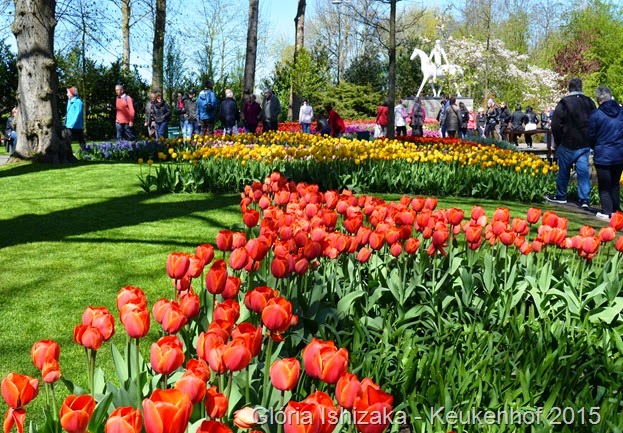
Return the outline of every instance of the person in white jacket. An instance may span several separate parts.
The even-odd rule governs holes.
[[[402,100],[398,99],[398,104],[394,107],[395,116],[396,136],[406,136],[406,124],[407,113],[405,108],[402,103]]]
[[[313,109],[306,99],[304,99],[300,108],[299,115],[299,121],[302,127],[303,133],[310,133],[310,127],[312,122],[313,116]]]

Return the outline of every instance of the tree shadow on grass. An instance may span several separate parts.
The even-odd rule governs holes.
[[[223,223],[223,215],[230,215],[233,220],[239,213],[236,207],[239,203],[239,195],[221,195],[205,198],[165,203],[154,202],[155,196],[141,193],[135,195],[125,196],[49,213],[44,215],[26,214],[4,221],[0,226],[0,248],[35,242],[62,241],[69,237],[116,228],[134,226],[144,223],[181,217],[201,212],[201,219],[216,229],[227,228]],[[111,239],[102,239],[101,242],[109,242]],[[214,210],[214,216],[209,214]]]
[[[79,161],[71,163],[56,164],[42,163],[34,163],[30,161],[24,161],[22,162],[10,163],[0,166],[0,178],[6,178],[35,173],[54,170],[61,170],[84,166],[91,166],[101,164],[111,165],[118,164],[128,164],[128,162],[106,161]]]

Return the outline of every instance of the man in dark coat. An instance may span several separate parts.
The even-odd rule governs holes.
[[[579,205],[584,208],[589,208],[589,197],[591,186],[589,170],[589,157],[590,149],[587,135],[588,129],[588,120],[592,112],[596,108],[594,102],[588,97],[582,93],[582,81],[578,78],[571,78],[568,84],[568,94],[560,100],[555,109],[551,122],[552,133],[557,146],[556,154],[559,168],[556,184],[556,193],[544,196],[547,201],[558,203],[567,203],[567,192],[571,169],[574,164],[577,174]]]

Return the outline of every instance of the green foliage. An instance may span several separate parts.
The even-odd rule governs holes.
[[[361,86],[342,81],[339,86],[329,87],[326,92],[322,95],[321,102],[323,106],[327,103],[331,103],[342,118],[370,118],[376,116],[377,108],[384,100],[384,96],[376,90],[368,86]]]
[[[5,41],[0,44],[0,89],[3,89],[0,93],[0,115],[7,115],[16,104],[15,95],[18,83],[17,69],[16,62],[17,62],[15,54],[11,51],[9,46]],[[2,132],[4,132],[4,124],[2,127]]]
[[[367,51],[352,60],[349,67],[344,72],[343,79],[348,82],[363,87],[368,87],[381,92],[385,91],[387,87],[387,63],[382,61],[379,55],[370,51]]]
[[[144,104],[147,99],[148,87],[136,69],[129,73],[124,72],[119,61],[106,66],[99,64],[95,61],[87,58],[85,64],[81,66],[81,56],[77,47],[63,55],[57,55],[59,74],[59,108],[61,120],[65,118],[67,100],[63,89],[72,86],[76,86],[83,101],[86,118],[85,127],[85,132],[87,140],[99,140],[113,138],[116,134],[114,125],[115,111],[115,97],[114,88],[117,83],[123,84],[127,94],[133,98],[136,113],[135,124],[142,125],[144,109]],[[141,132],[135,129],[136,134]]]

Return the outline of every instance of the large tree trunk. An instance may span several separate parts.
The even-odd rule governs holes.
[[[164,59],[164,41],[166,22],[166,0],[156,0],[156,11],[154,25],[153,53],[152,68],[152,77],[151,90],[162,92],[164,79],[163,71]]]
[[[131,7],[131,0],[121,0],[121,14],[122,12],[121,26],[123,45],[122,62],[122,66],[125,72],[130,72],[130,29]]]
[[[295,25],[295,37],[296,39],[294,57],[294,66],[296,66],[299,52],[304,46],[304,34],[305,18],[306,0],[299,0],[298,2],[297,13],[294,19]],[[294,91],[293,85],[291,85],[290,94],[290,100],[288,118],[294,121],[298,121],[300,105],[300,95],[296,94]]]
[[[249,9],[248,22],[247,41],[244,73],[243,88],[243,97],[245,98],[254,92],[256,64],[257,48],[258,19],[259,13],[259,0],[249,0]]]
[[[389,69],[388,73],[389,77],[388,84],[388,104],[389,108],[387,137],[392,140],[395,136],[395,113],[394,108],[396,100],[396,4],[397,0],[390,0],[390,20],[389,43]]]
[[[16,38],[18,53],[17,58],[18,80],[17,100],[19,112],[17,116],[16,129],[18,135],[16,150],[12,157],[54,163],[75,161],[70,144],[60,138],[61,126],[57,106],[58,81],[54,51],[54,29],[56,25],[55,12],[56,0],[14,0],[15,8],[15,18],[11,28]]]

